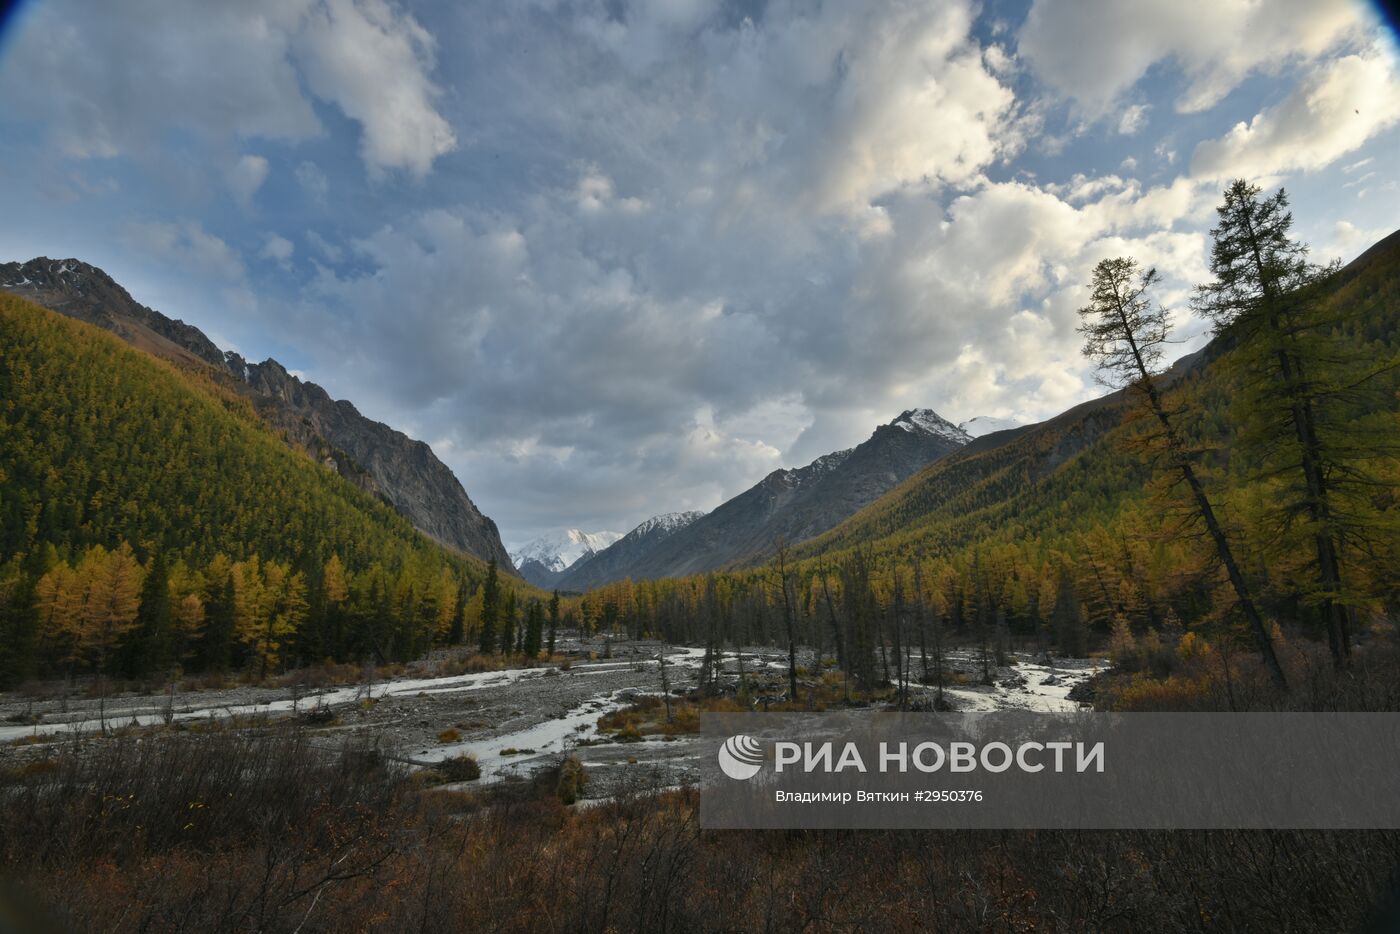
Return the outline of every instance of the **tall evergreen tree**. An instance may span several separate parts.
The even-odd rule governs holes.
[[[168,568],[163,552],[157,549],[152,557],[141,588],[135,626],[124,652],[123,667],[128,677],[141,677],[151,673],[162,674],[168,672],[174,664]]]
[[[544,618],[544,610],[538,600],[532,600],[529,605],[527,613],[527,622],[523,642],[523,653],[527,658],[532,660],[538,657],[541,650]]]
[[[463,641],[468,598],[465,583],[458,588],[451,622],[448,633],[448,642],[452,645],[458,645]]]
[[[1191,460],[1187,448],[1157,384],[1163,345],[1168,341],[1167,312],[1151,300],[1150,291],[1160,278],[1154,268],[1139,273],[1138,264],[1131,258],[1121,257],[1102,260],[1093,271],[1090,302],[1080,310],[1080,333],[1085,336],[1084,354],[1097,364],[1099,381],[1112,388],[1127,386],[1158,427],[1156,439],[1167,466],[1186,484],[1196,515],[1205,526],[1238,600],[1238,604],[1272,679],[1282,689],[1287,685],[1270,637],[1229,540]]]
[[[519,637],[517,631],[518,622],[517,617],[517,599],[514,589],[508,589],[502,605],[501,615],[500,652],[506,654],[519,650]]]
[[[496,562],[493,558],[489,563],[485,580],[482,586],[483,599],[482,604],[479,648],[482,653],[490,653],[495,651],[497,645],[496,638],[497,620],[500,610],[500,587]]]
[[[1256,478],[1279,484],[1273,494],[1280,543],[1308,542],[1314,583],[1307,596],[1318,608],[1325,625],[1334,662],[1343,665],[1351,651],[1346,607],[1351,598],[1344,586],[1342,564],[1343,540],[1349,535],[1364,536],[1368,530],[1341,490],[1347,480],[1360,480],[1358,462],[1369,445],[1343,439],[1345,417],[1337,408],[1350,390],[1361,386],[1370,364],[1333,337],[1336,322],[1322,295],[1336,268],[1320,268],[1308,260],[1307,247],[1291,237],[1292,219],[1285,190],[1263,199],[1260,188],[1240,178],[1226,189],[1213,236],[1210,266],[1215,280],[1198,288],[1194,308],[1211,318],[1232,346],[1226,361],[1244,386],[1236,402],[1241,427],[1236,442],[1256,468]]]
[[[549,626],[548,633],[547,654],[551,657],[555,654],[557,632],[560,621],[560,599],[558,590],[554,590],[549,601]]]

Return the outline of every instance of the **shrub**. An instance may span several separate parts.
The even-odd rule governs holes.
[[[561,802],[567,805],[571,805],[577,801],[587,783],[587,774],[581,762],[576,756],[570,755],[564,759],[559,768],[556,792]]]
[[[476,780],[480,778],[481,772],[480,766],[474,756],[464,754],[443,760],[435,765],[434,769],[443,775],[447,782],[463,782]]]

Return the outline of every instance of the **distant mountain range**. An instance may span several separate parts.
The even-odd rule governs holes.
[[[40,257],[25,263],[0,263],[0,288],[64,315],[108,330],[140,350],[211,373],[250,400],[264,419],[283,434],[288,443],[334,469],[357,486],[387,502],[425,534],[444,545],[485,560],[495,559],[504,570],[513,567],[494,522],[479,511],[450,469],[437,458],[428,445],[360,414],[348,400],[333,400],[319,385],[298,379],[274,359],[252,364],[235,353],[222,351],[197,328],[141,305],[103,270],[75,259],[56,260]]]
[[[582,558],[558,577],[553,586],[570,591],[580,591],[629,576],[629,569],[657,548],[663,542],[703,517],[706,513],[694,511],[663,514],[647,520],[606,548]]]
[[[880,427],[860,446],[824,455],[802,468],[776,470],[754,486],[701,517],[692,513],[659,517],[561,575],[555,586],[575,591],[629,577],[636,579],[688,575],[767,558],[780,540],[795,544],[825,532],[885,494],[907,478],[942,457],[970,443],[972,435],[928,409],[912,409]]]
[[[577,529],[569,529],[562,532],[547,534],[531,541],[510,554],[515,566],[526,580],[542,588],[554,588],[562,574],[573,566],[611,545],[623,537],[622,533],[609,531],[587,532]]]

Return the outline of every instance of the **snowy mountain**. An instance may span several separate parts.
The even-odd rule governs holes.
[[[972,438],[976,438],[999,431],[1020,427],[1021,423],[1013,419],[985,416],[977,416],[960,424],[958,428]]]
[[[532,540],[511,553],[511,557],[520,573],[527,581],[541,587],[553,587],[559,576],[578,562],[606,548],[623,537],[621,533],[609,531],[588,532],[578,529],[568,529],[560,532],[551,533]]]
[[[706,514],[701,511],[667,513],[653,517],[643,522],[619,540],[649,538],[658,536],[665,537],[687,526]]]
[[[561,590],[580,591],[627,576],[629,568],[639,562],[663,542],[703,517],[704,512],[693,511],[663,514],[647,520],[607,548],[579,561],[558,578],[556,586]]]
[[[960,426],[956,426],[944,419],[931,409],[920,408],[905,411],[891,422],[892,426],[908,432],[920,432],[961,444],[967,443],[973,436]]]
[[[623,556],[620,544],[584,563],[563,578],[571,591],[626,577],[637,579],[687,575],[765,559],[778,539],[795,544],[827,531],[920,470],[971,441],[971,436],[930,409],[911,409],[876,429],[869,439],[856,447],[823,455],[804,467],[775,470],[754,486],[662,540]]]

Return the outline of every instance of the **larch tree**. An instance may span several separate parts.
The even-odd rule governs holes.
[[[1233,589],[1240,608],[1270,676],[1279,688],[1286,689],[1287,683],[1266,627],[1224,528],[1192,462],[1191,456],[1158,385],[1163,349],[1169,338],[1166,311],[1151,299],[1150,292],[1160,279],[1155,269],[1141,270],[1131,257],[1105,258],[1096,266],[1090,284],[1090,302],[1079,310],[1081,324],[1078,331],[1085,336],[1084,354],[1096,364],[1098,379],[1111,388],[1126,387],[1157,426],[1155,441],[1167,468],[1178,476],[1187,489],[1197,517],[1203,523]]]
[[[1240,178],[1228,185],[1218,212],[1210,260],[1213,281],[1198,287],[1193,308],[1212,319],[1230,348],[1224,362],[1242,387],[1236,399],[1237,448],[1248,453],[1255,479],[1274,485],[1270,497],[1274,531],[1268,536],[1284,547],[1305,548],[1310,556],[1312,582],[1304,595],[1318,610],[1325,626],[1334,663],[1341,667],[1351,653],[1347,606],[1356,599],[1344,582],[1342,562],[1346,542],[1364,540],[1372,531],[1356,490],[1370,491],[1375,485],[1360,464],[1394,441],[1391,437],[1355,435],[1346,403],[1367,388],[1371,378],[1393,366],[1393,362],[1376,367],[1336,333],[1343,320],[1326,300],[1326,287],[1336,280],[1336,267],[1321,267],[1309,261],[1307,247],[1291,236],[1292,219],[1285,190],[1263,198],[1260,187]]]

